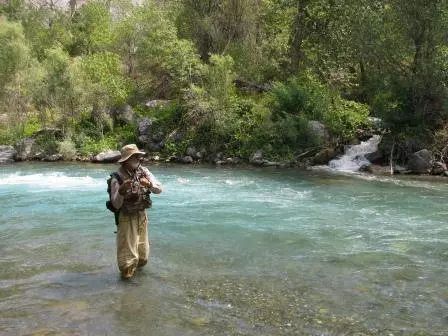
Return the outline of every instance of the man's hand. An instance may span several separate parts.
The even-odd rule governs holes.
[[[147,188],[151,188],[152,187],[152,183],[145,178],[141,178],[140,180],[140,184],[145,187]]]
[[[132,184],[132,180],[128,179],[129,180],[125,180],[121,185],[118,190],[119,194],[124,195],[130,188],[131,190]]]

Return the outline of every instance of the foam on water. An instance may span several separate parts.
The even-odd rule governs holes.
[[[365,155],[376,151],[381,140],[381,136],[375,135],[367,141],[362,142],[358,145],[351,146],[348,148],[343,156],[337,159],[330,161],[329,167],[335,170],[347,172],[355,172],[359,170],[363,165],[371,163],[366,159]]]
[[[69,176],[61,172],[53,172],[49,173],[40,173],[27,175],[23,175],[18,173],[14,173],[3,176],[0,177],[0,186],[10,186],[19,185],[28,186],[37,191],[42,191],[42,189],[76,189],[80,188],[95,189],[105,184],[105,180],[95,179],[89,176]]]

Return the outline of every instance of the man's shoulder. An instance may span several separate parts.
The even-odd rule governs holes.
[[[147,167],[141,166],[141,168],[144,172],[145,173],[149,175],[153,175],[152,174]]]

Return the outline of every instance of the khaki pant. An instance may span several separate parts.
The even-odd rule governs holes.
[[[148,221],[146,211],[142,211],[134,214],[129,214],[119,213],[119,223],[117,233],[117,260],[119,269],[122,273],[129,272],[133,273],[136,268],[144,266],[148,261],[150,251],[150,247],[148,235]]]

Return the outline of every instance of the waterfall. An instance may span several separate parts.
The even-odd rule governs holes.
[[[375,135],[367,141],[362,142],[358,145],[354,145],[345,150],[345,154],[341,157],[337,159],[333,160],[329,162],[329,167],[335,170],[341,171],[352,172],[358,171],[361,166],[365,164],[371,164],[365,157],[366,154],[374,152],[378,149],[378,144],[380,143],[381,137],[380,135]]]

